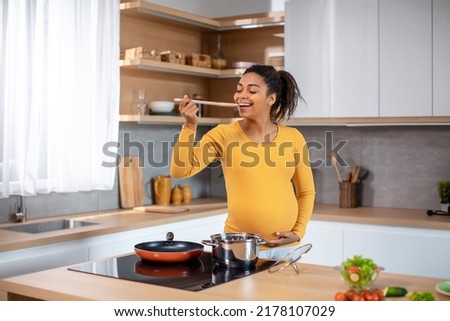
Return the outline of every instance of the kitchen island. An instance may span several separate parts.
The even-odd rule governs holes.
[[[332,301],[336,292],[345,290],[345,286],[338,273],[333,267],[301,263],[297,263],[301,273],[296,274],[294,270],[289,268],[271,274],[267,270],[196,292],[118,279],[72,271],[66,267],[43,271],[0,280],[0,300],[43,300],[58,301],[87,300],[108,301],[112,300],[127,301],[181,301],[185,300],[194,301],[233,301],[252,300],[257,301],[270,300],[293,301]],[[450,297],[439,293],[434,288],[440,279],[409,276],[382,272],[372,288],[383,288],[387,286],[401,286],[411,291],[427,291],[432,292],[437,300],[450,300]],[[387,300],[400,300],[390,298]]]

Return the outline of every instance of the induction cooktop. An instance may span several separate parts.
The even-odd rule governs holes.
[[[102,276],[174,288],[191,291],[198,291],[254,274],[268,269],[275,261],[259,259],[255,265],[250,267],[245,266],[241,267],[228,267],[218,264],[214,261],[210,252],[204,252],[198,258],[184,262],[178,263],[163,263],[141,260],[136,254],[132,254],[93,261],[70,267],[69,270],[77,272],[82,272]]]

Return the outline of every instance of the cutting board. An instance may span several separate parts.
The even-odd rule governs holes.
[[[127,157],[122,157],[121,161],[119,165],[119,176],[120,196],[121,208],[132,208],[138,206],[142,206],[144,203],[144,187],[143,172],[141,167],[139,167],[140,160],[139,156],[131,156]]]

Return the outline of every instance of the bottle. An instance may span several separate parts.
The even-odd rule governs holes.
[[[183,199],[183,203],[190,203],[192,199],[192,191],[189,185],[187,184],[185,184],[182,188]]]
[[[221,35],[218,35],[217,42],[217,49],[215,53],[213,55],[212,64],[213,68],[220,69],[224,69],[226,66],[227,62],[223,53],[221,50]]]
[[[149,114],[149,110],[147,101],[146,100],[146,93],[145,89],[138,89],[137,94],[132,104],[133,113],[137,114],[138,115],[145,115]]]
[[[173,204],[176,205],[182,204],[181,203],[183,199],[183,194],[181,190],[178,186],[175,186],[172,191],[171,199]]]
[[[199,109],[198,113],[197,114],[198,117],[200,117],[204,116],[204,105],[202,104],[197,104],[197,105]],[[199,94],[194,94],[193,97],[193,99],[198,100],[203,100],[203,96],[202,96]]]

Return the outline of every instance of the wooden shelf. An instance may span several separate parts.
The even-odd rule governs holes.
[[[450,117],[368,117],[364,118],[293,118],[283,123],[288,126],[340,126],[353,127],[376,126],[422,126],[441,125],[450,126]],[[183,124],[184,120],[181,116],[139,115],[120,115],[120,122],[134,122],[145,125],[146,124],[158,124],[162,125],[173,124]],[[240,119],[238,118],[203,117],[199,119],[199,125],[213,125],[230,123],[231,122]]]
[[[132,2],[120,3],[121,13],[129,16],[147,19],[150,17],[155,21],[169,22],[174,25],[176,24],[191,29],[210,31],[221,31],[230,30],[279,26],[284,25],[284,12],[272,12],[263,16],[259,15],[248,17],[241,17],[221,19],[211,19],[197,15],[174,9],[154,4],[141,1],[134,1]]]
[[[184,118],[181,116],[175,116],[153,115],[120,115],[120,122],[134,122],[145,125],[146,124],[174,125],[180,125],[184,123]],[[199,125],[211,125],[224,124],[229,123],[238,119],[239,118],[227,118],[205,117],[200,117],[199,120]]]
[[[173,63],[156,61],[150,60],[138,59],[133,60],[120,60],[120,65],[122,69],[135,69],[142,70],[157,71],[180,74],[205,77],[210,78],[240,78],[245,70],[243,69],[228,69],[222,70],[210,68],[205,68]]]

